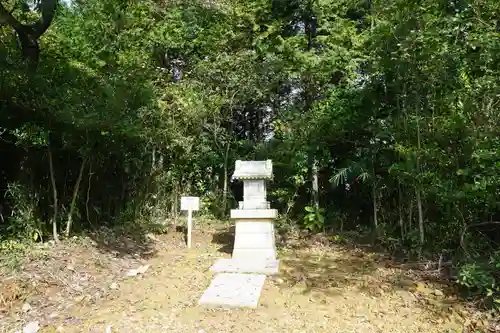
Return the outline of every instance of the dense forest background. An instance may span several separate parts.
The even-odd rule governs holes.
[[[457,280],[474,294],[485,296],[491,303],[500,302],[500,209],[500,3],[496,0],[220,0],[159,1],[75,0],[69,2],[1,0],[0,15],[0,239],[22,238],[40,241],[103,226],[110,227],[133,223],[159,223],[177,215],[180,195],[202,196],[203,214],[223,219],[235,204],[235,187],[230,181],[235,159],[273,159],[275,177],[268,196],[286,223],[315,232],[355,232],[368,234],[387,249],[409,257],[441,258],[458,268]]]

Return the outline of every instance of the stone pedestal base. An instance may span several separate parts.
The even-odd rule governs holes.
[[[276,260],[276,251],[274,229],[274,220],[278,212],[273,209],[257,209],[255,210],[231,210],[231,218],[235,219],[235,238],[232,259],[239,261],[244,261],[248,260],[254,262],[261,261]]]

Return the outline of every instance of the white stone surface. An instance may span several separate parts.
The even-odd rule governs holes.
[[[275,249],[270,248],[262,249],[257,249],[253,248],[249,249],[241,248],[235,248],[232,254],[232,258],[236,260],[249,261],[276,260],[276,253]]]
[[[274,231],[274,223],[266,219],[259,220],[255,219],[256,220],[248,221],[244,220],[236,221],[235,225],[236,231],[243,233],[269,233]]]
[[[216,272],[247,273],[252,273],[270,275],[274,275],[278,274],[279,268],[279,260],[247,260],[225,259],[219,259],[210,269],[211,271]]]
[[[256,308],[265,279],[265,274],[272,275],[278,273],[279,262],[276,258],[276,251],[274,233],[274,220],[277,216],[277,210],[271,209],[269,204],[266,200],[266,180],[272,178],[272,161],[245,161],[237,160],[233,179],[243,179],[244,185],[243,202],[239,203],[239,209],[231,209],[231,218],[235,220],[236,226],[235,239],[232,259],[221,259],[211,267],[211,271],[218,272],[226,272],[217,275],[200,299],[199,304],[205,306],[228,307],[245,307]],[[262,274],[242,274],[244,273],[264,273]]]
[[[265,275],[247,274],[221,273],[215,277],[209,287],[201,297],[199,301],[199,305],[218,307],[243,307],[256,308],[260,297],[261,291],[265,281]]]
[[[232,219],[276,219],[278,214],[276,209],[232,209],[230,213]]]
[[[236,232],[234,244],[234,248],[239,249],[239,248],[254,249],[259,249],[274,248],[274,234],[269,232],[263,233],[241,233]]]
[[[235,237],[233,251],[232,255],[234,259],[248,260],[253,261],[272,260],[276,260],[276,250],[274,230],[274,223],[272,219],[238,219],[236,222]]]
[[[247,161],[237,160],[235,164],[235,170],[232,177],[234,179],[272,179],[272,160],[260,161]]]
[[[265,202],[267,194],[266,188],[265,181],[261,179],[257,180],[243,180],[244,186],[244,194],[243,198],[244,202]]]
[[[243,202],[245,201],[240,201],[238,207],[238,209],[242,210],[243,209],[270,209],[270,203],[267,201],[250,201]]]

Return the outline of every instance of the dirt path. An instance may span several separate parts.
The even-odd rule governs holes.
[[[180,232],[155,237],[155,253],[150,259],[118,259],[95,249],[81,250],[82,255],[70,256],[59,270],[67,272],[60,285],[71,287],[75,277],[92,276],[93,286],[76,294],[60,291],[47,297],[53,302],[25,298],[34,309],[25,313],[16,308],[5,318],[4,332],[13,332],[23,321],[40,318],[41,332],[104,332],[111,326],[111,332],[191,332],[196,333],[245,332],[340,332],[385,332],[457,332],[465,319],[458,315],[463,312],[453,296],[447,296],[446,291],[418,283],[405,276],[406,272],[400,269],[387,268],[377,254],[336,246],[316,245],[301,249],[281,251],[280,275],[266,280],[258,308],[254,310],[225,310],[207,309],[197,306],[198,299],[209,284],[214,275],[207,270],[220,257],[231,256],[220,251],[221,245],[213,242],[215,231],[196,231],[193,238],[194,249],[185,249]],[[140,264],[149,264],[149,268],[142,276],[124,277],[126,270]],[[115,263],[121,260],[121,266]]]

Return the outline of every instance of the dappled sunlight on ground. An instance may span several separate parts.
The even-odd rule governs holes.
[[[145,256],[131,254],[128,259],[120,254],[107,255],[100,250],[93,250],[86,244],[85,251],[92,254],[70,261],[71,269],[59,267],[66,274],[58,292],[53,295],[50,309],[44,311],[44,302],[32,302],[33,311],[30,318],[40,320],[43,332],[103,332],[112,324],[112,332],[249,332],[402,332],[443,332],[461,327],[466,315],[456,304],[456,299],[441,292],[442,287],[425,285],[426,290],[403,270],[386,266],[378,254],[338,245],[314,245],[301,248],[280,250],[280,274],[266,280],[258,308],[254,310],[244,309],[222,310],[201,308],[196,304],[214,276],[208,269],[218,258],[231,256],[224,248],[231,239],[230,232],[223,230],[196,230],[193,236],[193,249],[185,249],[183,234],[176,232],[148,237],[154,244],[154,251]],[[84,270],[92,282],[77,293],[62,292],[64,286],[80,279]],[[150,265],[146,272],[132,277],[125,276],[127,269],[145,264]],[[30,313],[11,314],[11,319],[29,317]],[[18,329],[21,321],[11,320],[9,329]],[[25,298],[29,303],[32,295]]]

